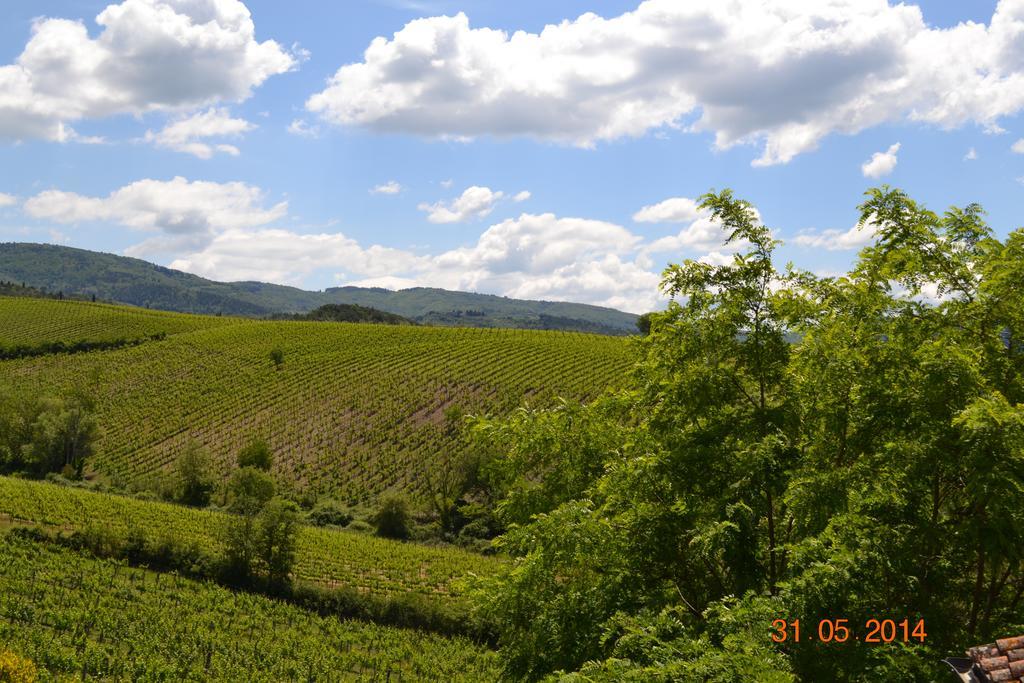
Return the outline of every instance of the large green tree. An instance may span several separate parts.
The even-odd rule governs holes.
[[[703,196],[702,208],[724,227],[737,254],[724,266],[688,260],[665,270],[663,290],[672,300],[665,312],[650,315],[650,334],[636,341],[639,358],[630,388],[586,406],[569,405],[476,422],[476,432],[498,453],[491,479],[504,497],[498,511],[510,527],[500,542],[515,559],[506,574],[480,585],[478,608],[499,625],[509,674],[530,679],[581,669],[581,680],[790,680],[929,680],[941,675],[937,658],[1024,626],[1024,406],[1024,230],[998,241],[975,204],[935,215],[896,189],[870,190],[860,208],[862,227],[877,236],[847,275],[831,278],[774,266],[776,242],[751,205],[726,191]],[[771,642],[771,621],[799,618],[811,630],[819,619],[845,618],[860,632],[869,618],[926,619],[927,638],[906,644]]]

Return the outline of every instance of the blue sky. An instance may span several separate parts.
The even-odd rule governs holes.
[[[871,0],[780,1],[767,11],[746,0],[637,3],[422,1],[123,0],[6,1],[0,16],[0,241],[44,241],[137,256],[216,279],[260,279],[317,289],[342,284],[438,286],[533,298],[581,301],[640,311],[659,305],[658,274],[668,261],[730,258],[719,231],[691,202],[709,189],[729,187],[751,201],[784,243],[780,258],[819,272],[841,272],[870,238],[870,231],[853,231],[862,191],[883,182],[901,187],[933,209],[980,201],[1000,235],[1019,226],[1024,187],[1024,64],[1024,0],[920,3],[901,7]]]

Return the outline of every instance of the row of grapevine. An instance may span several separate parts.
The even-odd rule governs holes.
[[[467,640],[326,617],[257,595],[230,591],[208,583],[143,570],[8,536],[0,538],[0,644],[35,663],[48,678],[71,679],[194,681],[468,681],[496,680],[499,672],[495,654]]]
[[[393,541],[357,533],[305,526],[299,534],[295,573],[297,578],[329,587],[350,586],[369,593],[388,594],[411,592],[448,596],[458,591],[458,580],[471,573],[485,575],[498,570],[499,560],[453,548],[439,548]],[[205,549],[218,548],[220,533],[226,522],[226,514],[174,505],[0,476],[0,521],[21,522],[69,531],[85,529],[91,525],[124,534],[136,528],[149,538],[169,537],[184,542],[194,542]]]
[[[384,489],[422,490],[422,469],[465,449],[466,443],[451,436],[443,421],[446,408],[457,407],[468,413],[505,413],[527,401],[538,405],[558,397],[587,398],[621,382],[631,358],[623,339],[562,332],[317,323],[237,321],[233,324],[179,334],[138,347],[77,355],[71,363],[62,355],[0,362],[0,379],[27,391],[60,393],[88,378],[98,378],[99,416],[103,434],[93,467],[125,485],[171,465],[190,440],[209,447],[226,475],[236,452],[256,435],[267,439],[277,454],[275,476],[303,490],[340,496],[355,504],[369,502]],[[280,369],[268,360],[271,349],[282,349],[285,359]]]
[[[59,342],[70,344],[81,342],[96,342],[146,338],[160,334],[169,335],[238,322],[229,318],[173,313],[106,304],[21,297],[0,297],[0,346],[32,345]]]

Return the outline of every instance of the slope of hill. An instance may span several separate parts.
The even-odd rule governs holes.
[[[313,322],[279,322],[199,317],[213,326],[197,329],[194,316],[183,316],[182,331],[130,347],[78,354],[71,363],[63,353],[0,362],[0,385],[27,396],[62,395],[87,384],[95,395],[102,434],[90,466],[120,484],[133,485],[170,466],[192,440],[208,447],[226,475],[240,449],[256,436],[267,440],[275,452],[275,476],[302,492],[339,495],[354,504],[365,503],[389,488],[421,493],[431,467],[471,449],[450,422],[460,413],[504,413],[528,401],[535,404],[553,401],[556,397],[587,398],[621,382],[631,362],[628,341],[615,337],[559,332],[357,324],[331,325]],[[34,300],[0,299],[0,316],[12,330],[32,330],[45,319],[63,336],[69,327],[90,328],[89,316],[149,316],[151,312],[82,303]],[[284,354],[280,366],[270,360],[272,350]],[[61,326],[62,315],[75,322]]]
[[[494,573],[500,564],[497,559],[450,547],[432,547],[383,539],[354,532],[316,527],[304,527],[299,535],[294,572],[297,579],[329,587],[344,586],[379,595],[411,593],[450,599],[457,589],[456,582],[470,574],[485,575]],[[102,527],[106,532],[123,536],[136,530],[150,538],[170,535],[184,543],[191,543],[208,550],[218,547],[226,513],[59,486],[47,483],[0,476],[0,526],[12,522],[71,531],[83,531],[91,527]]]
[[[9,280],[49,291],[113,301],[162,310],[257,317],[283,313],[302,313],[329,303],[367,306],[431,324],[483,327],[511,327],[625,334],[635,333],[636,315],[612,309],[575,303],[517,300],[504,297],[428,288],[418,288],[396,291],[374,288],[343,287],[314,292],[286,286],[255,282],[217,282],[131,258],[55,245],[20,243],[0,243],[0,280]]]
[[[479,681],[499,679],[500,667],[495,654],[468,640],[330,617],[263,596],[228,590],[212,584],[125,566],[122,562],[102,560],[37,542],[0,536],[0,594],[4,598],[0,619],[0,645],[34,662],[48,680],[162,680],[185,681],[349,681]]]
[[[0,296],[0,347],[61,342],[67,344],[140,339],[160,335],[168,335],[234,323],[230,318],[183,314],[114,305],[23,296],[13,297]]]

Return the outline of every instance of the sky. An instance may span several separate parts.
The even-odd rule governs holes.
[[[864,190],[888,183],[937,211],[978,201],[999,236],[1024,224],[1024,0],[925,1],[898,5],[875,0],[690,0],[605,1],[291,0],[3,0],[0,18],[0,241],[49,242],[137,257],[218,280],[260,280],[317,289],[348,284],[390,287],[432,286],[534,299],[578,301],[640,312],[664,305],[658,287],[663,267],[689,258],[723,264],[735,249],[697,204],[702,193],[727,188],[750,202],[781,241],[779,260],[822,274],[843,273],[873,234],[856,226]]]

